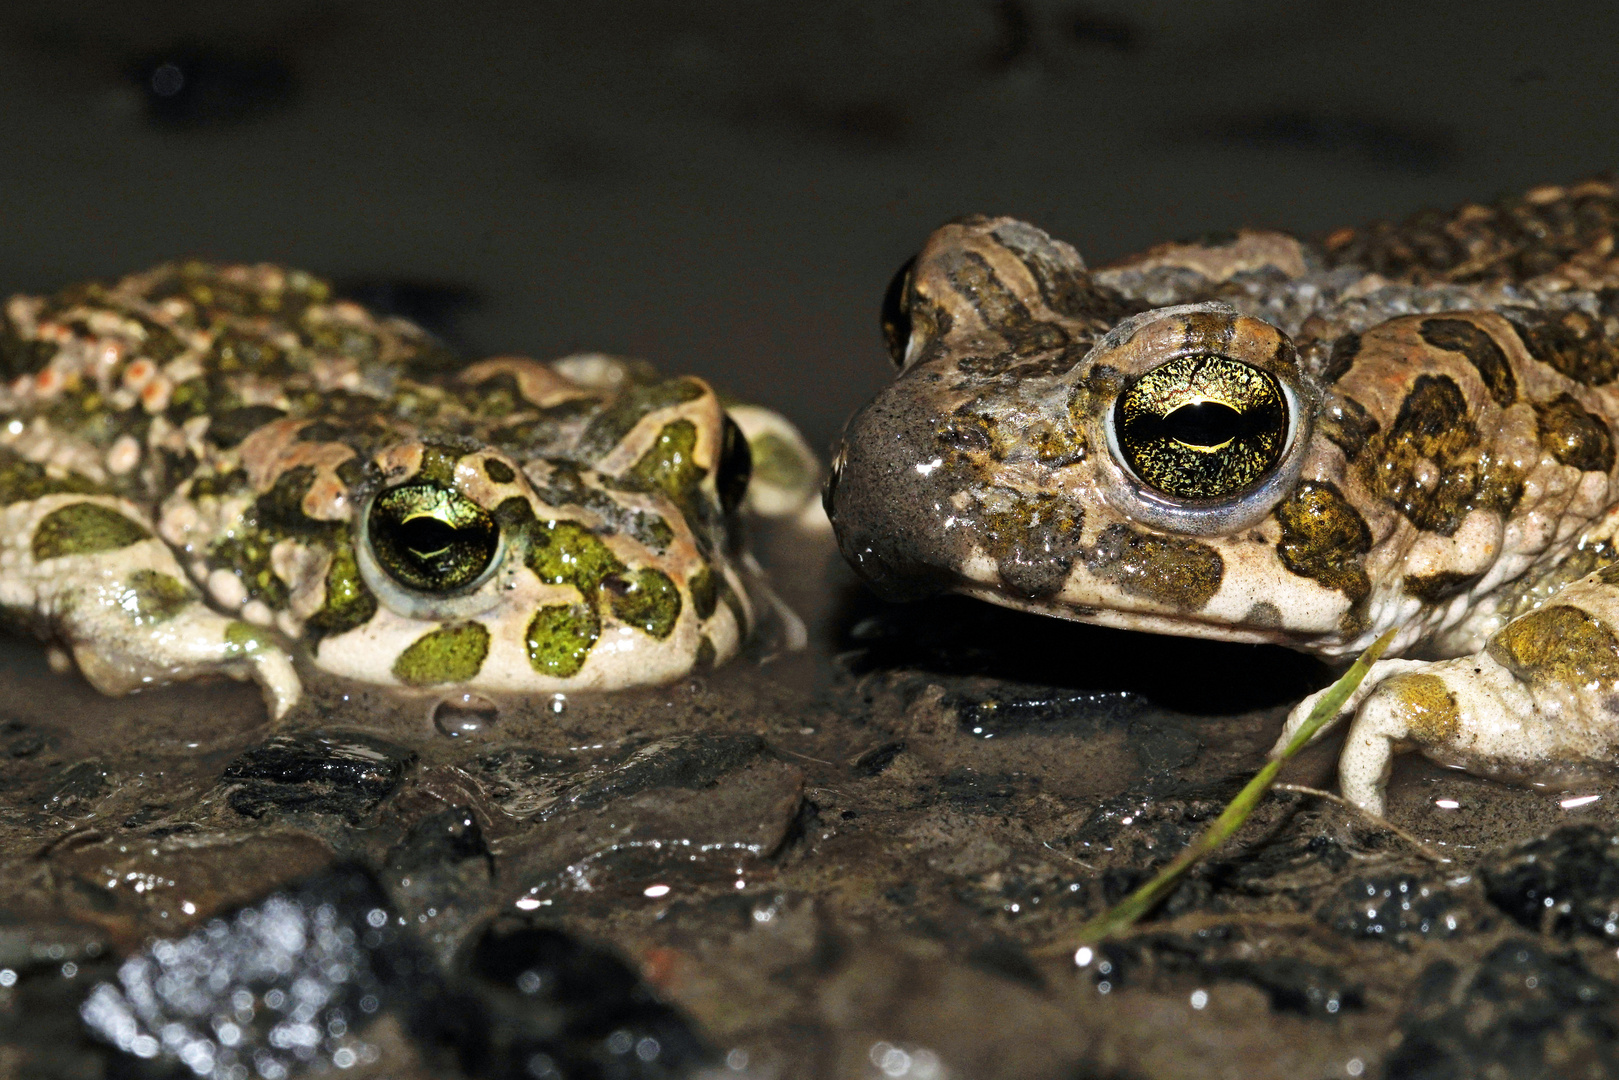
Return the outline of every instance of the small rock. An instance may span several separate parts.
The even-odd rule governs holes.
[[[548,1080],[605,1077],[641,1080],[687,1077],[694,1068],[713,1063],[715,1054],[676,1011],[656,999],[634,971],[612,953],[579,941],[560,930],[510,916],[488,926],[468,951],[464,969],[486,1005],[488,1060],[477,1075]]]
[[[398,785],[405,771],[416,759],[415,753],[363,733],[301,732],[274,736],[260,746],[247,751],[225,768],[222,779],[233,786],[227,804],[241,816],[257,819],[274,812],[340,815],[355,824]]]
[[[56,899],[74,917],[105,928],[121,941],[132,944],[157,931],[173,934],[253,899],[289,881],[311,875],[330,864],[334,855],[326,844],[307,834],[268,832],[253,836],[225,834],[188,834],[153,840],[132,837],[68,847],[51,852],[47,864],[57,882]]]
[[[1433,962],[1417,977],[1412,997],[1404,1010],[1399,1044],[1384,1064],[1387,1080],[1445,1080],[1484,1076],[1536,1078],[1614,1074],[1619,1067],[1619,1025],[1612,1012],[1619,988],[1592,973],[1577,954],[1552,955],[1531,941],[1504,941],[1478,963],[1459,967],[1446,959]]]
[[[1416,939],[1448,937],[1470,929],[1474,921],[1466,905],[1458,901],[1444,885],[1409,874],[1396,873],[1357,878],[1343,884],[1317,912],[1317,918],[1339,932],[1351,937],[1379,939],[1406,946]]]
[[[1609,940],[1619,938],[1619,838],[1593,825],[1570,825],[1508,851],[1479,870],[1487,899],[1525,928],[1566,937],[1577,932]]]

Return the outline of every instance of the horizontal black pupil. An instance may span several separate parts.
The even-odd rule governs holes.
[[[1257,433],[1259,416],[1243,414],[1224,404],[1216,402],[1198,402],[1180,407],[1158,421],[1159,435],[1193,446],[1216,446],[1234,438],[1238,439]]]
[[[409,554],[424,562],[441,554],[456,541],[459,530],[436,519],[423,517],[411,519],[398,525],[402,545]]]

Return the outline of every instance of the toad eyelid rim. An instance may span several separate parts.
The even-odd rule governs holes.
[[[500,530],[496,549],[486,569],[461,589],[447,594],[428,594],[409,589],[392,578],[380,565],[373,552],[370,531],[371,511],[376,499],[388,489],[383,489],[369,496],[361,507],[355,556],[362,580],[382,604],[397,614],[407,618],[437,620],[473,617],[491,609],[500,601],[500,590],[485,588],[507,564],[512,549],[505,529]]]
[[[1307,389],[1296,372],[1278,372],[1268,365],[1256,364],[1239,354],[1220,352],[1231,360],[1249,364],[1272,375],[1281,389],[1289,422],[1281,455],[1270,473],[1248,490],[1226,497],[1211,499],[1177,499],[1152,488],[1129,468],[1117,440],[1115,416],[1121,386],[1090,419],[1108,450],[1107,459],[1098,471],[1102,484],[1101,496],[1133,520],[1167,531],[1190,535],[1218,535],[1247,527],[1262,520],[1298,481],[1312,436],[1312,405]],[[1100,341],[1082,366],[1089,369],[1098,359],[1126,346],[1140,331],[1161,320],[1199,313],[1219,314],[1234,320],[1245,317],[1225,304],[1208,303],[1160,309],[1127,319]],[[1156,356],[1150,364],[1128,371],[1131,382],[1167,362],[1198,353],[1212,354],[1217,350],[1191,347],[1173,349],[1168,355]],[[1285,342],[1287,335],[1271,327]]]

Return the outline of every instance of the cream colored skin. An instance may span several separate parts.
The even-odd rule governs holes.
[[[302,693],[294,656],[337,676],[423,693],[550,693],[662,683],[733,656],[773,599],[740,539],[740,509],[793,516],[814,498],[817,465],[789,423],[751,408],[752,427],[773,432],[776,469],[749,487],[746,439],[701,379],[662,379],[642,363],[586,353],[547,363],[512,356],[462,364],[412,325],[333,298],[323,281],[274,266],[163,265],[108,286],[78,285],[53,297],[12,297],[0,334],[0,609],[68,650],[87,680],[109,694],[217,673],[260,682],[272,717],[285,715]],[[443,537],[413,540],[427,569],[403,577],[384,540],[402,525],[375,509],[397,488],[436,491],[484,530],[466,576],[450,579]]]
[[[1614,459],[1610,421],[1619,414],[1619,323],[1599,293],[1619,285],[1613,189],[1597,182],[1529,193],[1511,213],[1466,207],[1454,216],[1455,266],[1400,263],[1404,233],[1336,234],[1323,250],[1278,233],[1245,233],[1217,244],[1167,245],[1092,273],[1073,248],[1011,218],[969,218],[937,230],[891,294],[887,324],[899,379],[848,424],[825,496],[845,556],[877,590],[898,598],[947,589],[1029,611],[1128,629],[1289,646],[1344,663],[1392,627],[1393,647],[1348,708],[1353,720],[1339,769],[1344,793],[1379,813],[1393,755],[1406,748],[1479,774],[1554,785],[1613,762],[1619,739],[1619,576],[1614,573]],[[1119,398],[1164,364],[1214,355],[1263,371],[1287,403],[1274,459],[1234,491],[1188,498],[1143,479],[1121,449]],[[1600,223],[1575,237],[1511,225],[1534,215]],[[1278,750],[1307,714],[1313,697],[1294,710]]]

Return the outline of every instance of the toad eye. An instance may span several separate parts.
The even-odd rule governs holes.
[[[434,484],[420,483],[393,488],[375,497],[366,518],[366,537],[376,562],[396,583],[417,592],[443,595],[465,590],[477,584],[494,562],[499,546],[500,530],[492,516],[474,502],[453,491]]]
[[[1195,355],[1176,359],[1146,372],[1120,395],[1114,407],[1113,430],[1123,462],[1142,482],[1171,497],[1183,499],[1215,499],[1239,494],[1257,485],[1276,468],[1286,448],[1289,429],[1288,400],[1274,375],[1251,365],[1222,355]]]
[[[719,496],[723,510],[728,514],[737,511],[745,498],[752,473],[752,455],[746,437],[738,424],[727,414],[724,419],[723,432],[716,481]]]
[[[891,280],[885,291],[881,311],[881,325],[888,352],[896,366],[903,367],[912,330],[909,295],[916,262],[914,257],[900,267]]]

